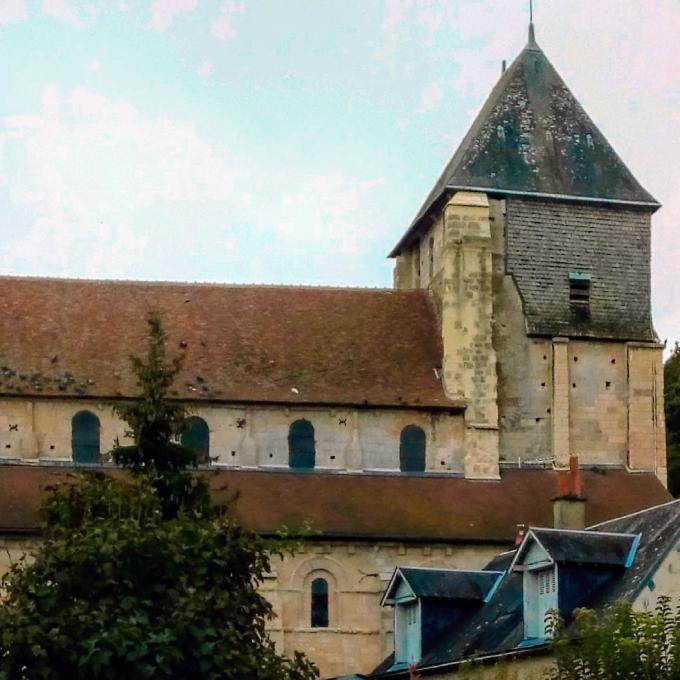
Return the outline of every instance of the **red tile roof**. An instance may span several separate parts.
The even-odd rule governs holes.
[[[343,538],[509,542],[516,536],[517,525],[553,526],[552,502],[557,486],[557,474],[554,470],[503,470],[501,481],[474,481],[447,475],[426,476],[221,470],[210,476],[216,499],[239,493],[236,513],[245,526],[262,533],[271,533],[282,527],[297,528],[307,521],[321,536]],[[633,474],[622,470],[583,470],[586,504],[586,523],[591,525],[669,501],[672,497],[652,473]],[[29,531],[37,528],[37,508],[46,488],[74,478],[74,468],[24,465],[1,465],[0,470],[0,531]]]
[[[216,401],[389,406],[459,407],[464,404],[447,399],[434,370],[442,364],[441,334],[435,306],[429,294],[423,291],[247,286],[177,283],[127,282],[0,277],[0,394],[21,394],[104,397],[131,396],[137,392],[128,355],[146,353],[146,319],[150,310],[159,309],[169,338],[169,354],[186,353],[184,368],[176,383],[178,398]]]

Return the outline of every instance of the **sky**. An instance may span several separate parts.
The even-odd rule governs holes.
[[[390,287],[392,263],[385,256],[402,235],[499,76],[503,59],[512,60],[527,42],[528,0],[0,0],[0,273],[18,275]],[[534,0],[537,41],[582,104],[644,186],[664,205],[653,219],[653,303],[656,328],[661,340],[680,341],[680,94],[680,1],[674,0]]]

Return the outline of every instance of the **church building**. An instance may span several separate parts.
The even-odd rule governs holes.
[[[381,596],[397,566],[478,569],[512,545],[520,524],[578,529],[667,502],[662,350],[652,325],[650,285],[651,218],[660,204],[641,186],[576,100],[535,40],[532,25],[527,46],[503,74],[415,218],[394,246],[394,287],[387,289],[262,286],[0,277],[0,534],[5,562],[40,539],[36,510],[44,490],[72,474],[74,467],[100,465],[117,437],[124,442],[125,425],[113,414],[112,404],[137,394],[129,356],[146,352],[146,318],[157,309],[168,334],[168,353],[185,357],[173,394],[193,413],[183,441],[203,453],[216,494],[240,492],[237,513],[245,525],[264,534],[308,524],[313,532],[298,554],[277,563],[264,588],[276,611],[271,634],[285,654],[299,648],[317,662],[324,676],[371,671],[393,648],[391,614],[380,607]],[[578,459],[583,487],[577,510],[558,486],[559,473]]]

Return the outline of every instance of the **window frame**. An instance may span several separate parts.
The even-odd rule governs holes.
[[[424,429],[418,425],[414,424],[410,424],[401,429],[399,440],[399,468],[401,473],[424,473],[427,469],[427,435]],[[418,437],[421,441],[417,443],[413,440],[409,442],[405,438],[418,433]],[[415,447],[416,445],[423,446],[416,451],[412,450],[407,450],[407,447]],[[418,459],[414,464],[413,458],[417,455]]]
[[[303,417],[294,421],[289,425],[288,438],[288,465],[291,470],[314,470],[316,466],[316,445],[315,428],[311,422]],[[303,464],[311,462],[311,465]],[[302,431],[303,428],[306,432]]]
[[[310,627],[314,629],[326,629],[330,627],[330,589],[328,579],[323,576],[316,576],[311,581],[309,586],[310,592]],[[323,584],[323,588],[324,592],[315,592],[315,584]],[[322,598],[322,605],[320,609],[316,606],[318,598]]]
[[[88,409],[81,409],[72,416],[71,421],[71,455],[73,462],[79,465],[95,465],[101,463],[101,420],[94,412]],[[79,445],[86,448],[89,446],[96,450],[96,454],[88,459],[80,459],[80,455],[76,453],[77,440],[80,440]],[[93,430],[87,431],[91,427],[96,427],[96,447],[92,443],[87,443],[88,436],[91,436],[93,442],[95,438]],[[84,418],[90,419],[90,424],[78,422]],[[77,433],[76,428],[80,428]]]

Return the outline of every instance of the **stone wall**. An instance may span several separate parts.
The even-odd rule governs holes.
[[[570,455],[577,454],[583,464],[630,466],[635,469],[653,470],[666,481],[661,360],[658,346],[651,342],[632,344],[625,342],[630,337],[654,338],[649,308],[649,215],[638,211],[540,201],[492,199],[481,193],[457,192],[416,242],[398,256],[394,274],[397,287],[430,287],[440,307],[444,348],[443,381],[449,395],[466,398],[464,458],[467,477],[494,476],[497,460],[543,461],[566,467]],[[575,320],[569,301],[569,270],[592,274],[591,318]],[[570,332],[572,339],[555,334],[560,331]]]
[[[311,542],[296,555],[277,562],[272,577],[265,586],[275,607],[278,618],[272,623],[272,635],[282,651],[291,655],[295,649],[303,649],[319,665],[322,677],[351,672],[368,672],[393,651],[393,626],[392,609],[379,607],[380,599],[396,566],[413,566],[443,568],[479,569],[507,545],[468,545],[437,543],[410,544],[387,542]],[[329,627],[325,629],[310,627],[311,600],[310,595],[311,581],[318,577],[325,578],[329,585]]]
[[[315,428],[316,450],[316,468],[334,470],[399,470],[399,449],[400,433],[405,426],[415,424],[426,432],[426,469],[430,471],[463,472],[464,417],[447,413],[400,409],[367,409],[297,408],[202,405],[192,408],[192,413],[203,418],[210,428],[210,455],[217,458],[217,464],[253,467],[288,467],[288,433],[291,422],[303,418],[309,420]],[[116,438],[124,442],[125,425],[113,413],[111,405],[103,402],[51,398],[35,399],[0,399],[0,458],[12,459],[71,460],[71,419],[80,410],[89,410],[96,414],[101,424],[101,452],[110,451]]]
[[[391,653],[393,646],[393,622],[391,609],[380,607],[380,599],[396,566],[411,566],[470,569],[480,569],[496,554],[508,546],[499,545],[467,545],[439,543],[353,542],[307,541],[293,557],[274,558],[273,569],[263,584],[262,592],[272,604],[276,617],[269,625],[269,632],[279,651],[292,656],[295,650],[304,651],[320,668],[322,678],[352,672],[369,672]],[[329,628],[311,628],[311,581],[321,576],[329,584]],[[37,537],[0,537],[0,576],[24,554],[30,554],[39,544]]]
[[[626,345],[622,343],[601,343],[572,340],[567,345],[569,408],[570,453],[578,456],[580,461],[587,464],[625,465],[627,461],[628,443],[628,394],[626,356]]]
[[[633,470],[654,470],[665,484],[667,475],[666,452],[662,346],[637,343],[629,343],[627,353],[628,371],[628,464]]]

